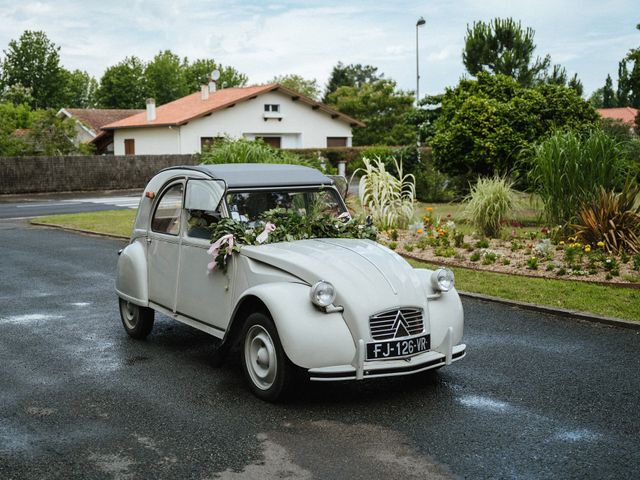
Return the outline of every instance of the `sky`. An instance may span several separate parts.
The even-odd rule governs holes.
[[[17,39],[24,30],[43,30],[52,41],[61,48],[61,63],[68,69],[84,69],[99,79],[106,68],[133,54],[147,61],[161,50],[169,49],[183,57],[215,59],[219,63],[232,66],[248,75],[251,84],[265,83],[277,75],[296,74],[315,79],[324,87],[333,67],[338,61],[373,65],[405,90],[416,90],[416,22],[422,15],[427,22],[418,32],[420,64],[420,95],[440,93],[448,86],[454,86],[465,73],[461,57],[467,25],[479,20],[487,21],[497,17],[511,17],[536,31],[537,55],[551,54],[552,62],[562,64],[571,75],[576,72],[585,86],[585,95],[602,86],[608,73],[616,81],[618,62],[631,48],[640,46],[640,32],[634,28],[640,21],[639,0],[505,0],[412,1],[316,0],[305,1],[163,0],[58,1],[0,0],[0,50],[5,50],[10,39]]]

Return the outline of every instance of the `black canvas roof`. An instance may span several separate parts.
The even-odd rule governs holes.
[[[165,170],[176,169],[196,170],[207,174],[213,178],[225,180],[228,188],[238,188],[245,187],[249,188],[291,186],[333,185],[333,181],[318,170],[308,167],[296,165],[280,164],[240,163],[236,164],[225,164],[171,167]]]

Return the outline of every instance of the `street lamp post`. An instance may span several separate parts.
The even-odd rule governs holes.
[[[420,17],[416,23],[416,107],[417,107],[420,99],[419,90],[420,77],[419,70],[419,44],[418,39],[419,41],[418,33],[419,27],[423,26],[426,22],[424,18]]]
[[[420,76],[419,69],[419,50],[418,35],[419,27],[423,26],[426,22],[424,18],[421,16],[416,23],[416,108],[420,107],[419,106],[419,102],[420,98],[419,91]],[[419,164],[421,161],[420,149],[421,145],[420,138],[420,132],[418,128],[417,149],[417,159]]]

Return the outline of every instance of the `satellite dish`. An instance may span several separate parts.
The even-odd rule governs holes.
[[[217,69],[213,70],[213,71],[211,75],[211,78],[213,81],[217,81],[220,77],[220,71]]]

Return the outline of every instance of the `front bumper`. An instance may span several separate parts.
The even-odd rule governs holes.
[[[310,381],[335,381],[358,380],[366,378],[377,378],[412,374],[447,365],[462,358],[466,355],[466,344],[453,345],[446,354],[433,350],[405,359],[397,360],[365,361],[363,352],[364,342],[359,342],[357,366],[345,365],[308,369]]]

